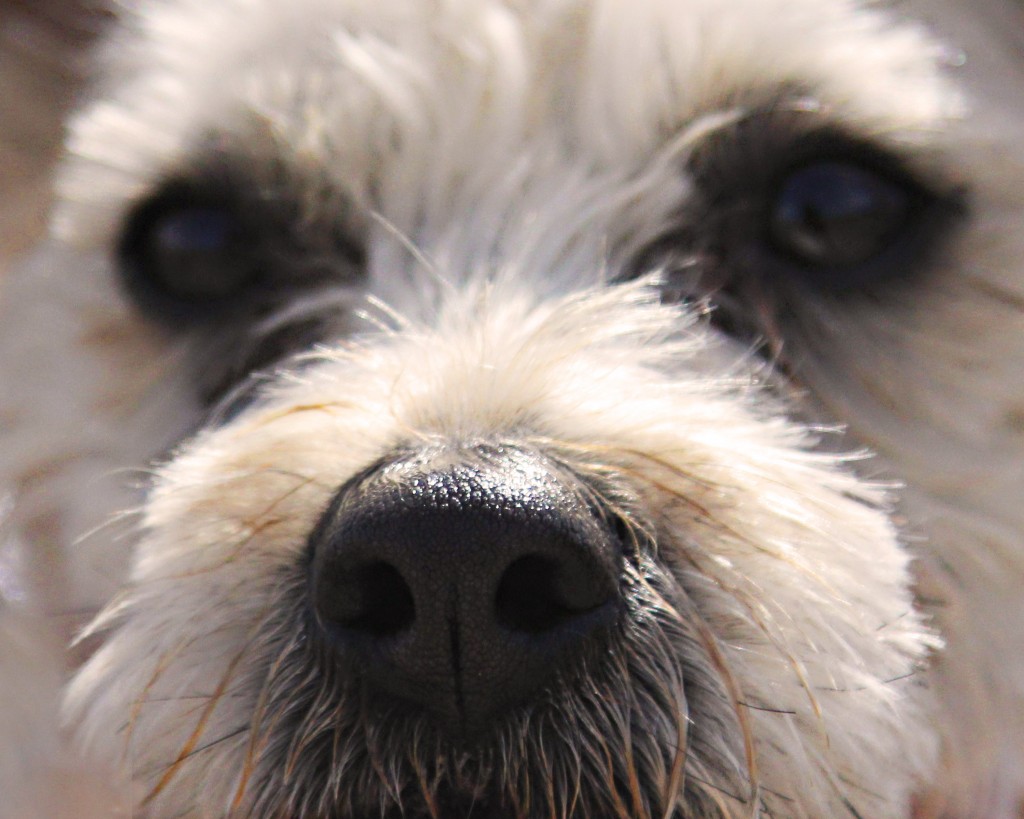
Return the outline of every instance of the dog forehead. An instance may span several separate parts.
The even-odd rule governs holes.
[[[397,163],[425,180],[471,175],[474,164],[502,168],[519,156],[536,153],[536,145],[554,146],[579,167],[633,169],[703,114],[763,105],[783,94],[806,93],[846,126],[886,139],[920,139],[952,109],[951,94],[935,68],[936,49],[918,28],[843,0],[731,0],[637,0],[627,6],[619,0],[383,0],[304,0],[283,4],[267,0],[167,0],[130,5],[112,38],[99,98],[72,122],[68,157],[59,181],[63,206],[57,211],[57,233],[83,244],[105,244],[129,205],[162,178],[189,168],[193,157],[221,137],[267,148],[272,158],[326,178],[357,202],[372,198],[382,172]]]

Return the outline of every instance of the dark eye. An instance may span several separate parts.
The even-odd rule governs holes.
[[[870,168],[844,161],[821,161],[802,166],[786,175],[770,197],[768,235],[774,248],[808,274],[828,277],[823,286],[841,289],[867,283],[874,274],[869,265],[899,242],[912,218],[918,195],[909,187]]]
[[[762,225],[756,234],[764,269],[822,293],[842,294],[869,290],[888,283],[908,281],[925,269],[953,218],[963,213],[963,191],[950,191],[943,194],[929,188],[898,157],[862,141],[827,131],[809,134],[777,149],[783,161],[760,189],[761,204],[753,209]]]
[[[156,196],[138,208],[128,221],[119,250],[119,260],[126,287],[142,307],[163,317],[177,320],[197,317],[225,308],[241,293],[258,281],[260,270],[254,241],[235,206],[225,201],[205,201],[178,190]]]
[[[966,212],[966,193],[918,171],[900,150],[820,121],[819,107],[781,103],[757,110],[709,136],[689,157],[688,171],[695,183],[694,197],[680,212],[675,226],[644,251],[640,265],[656,264],[672,273],[671,294],[690,298],[713,296],[715,305],[733,304],[734,311],[764,314],[764,310],[799,312],[802,297],[879,297],[883,288],[904,286],[927,271],[955,221]]]

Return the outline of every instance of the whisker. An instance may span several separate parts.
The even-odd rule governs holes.
[[[183,745],[176,758],[167,768],[163,775],[141,802],[143,806],[149,805],[166,787],[173,779],[183,764],[191,755],[216,707],[231,681],[239,665],[248,652],[248,646],[244,646],[230,661],[214,693],[204,709],[200,718],[195,728]]]

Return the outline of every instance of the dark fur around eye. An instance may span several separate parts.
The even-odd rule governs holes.
[[[146,315],[170,327],[185,327],[213,319],[255,317],[285,302],[295,291],[353,279],[363,269],[363,251],[344,235],[341,214],[326,214],[320,223],[312,224],[289,197],[286,185],[264,184],[257,186],[222,170],[207,170],[192,177],[167,181],[128,213],[117,249],[117,261],[125,291]]]
[[[691,167],[699,192],[698,214],[702,235],[689,231],[702,254],[722,266],[718,280],[757,277],[765,287],[775,282],[813,294],[841,297],[911,280],[928,267],[932,250],[941,240],[952,219],[964,209],[962,193],[941,194],[929,186],[897,156],[883,148],[831,126],[809,123],[807,113],[773,111],[750,116],[708,140],[694,155]]]

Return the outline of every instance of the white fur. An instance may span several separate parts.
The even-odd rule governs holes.
[[[648,305],[642,290],[588,294],[533,307],[515,283],[490,284],[483,293],[447,308],[433,328],[411,327],[370,344],[325,352],[323,363],[220,432],[201,436],[165,470],[146,507],[143,538],[127,597],[106,618],[122,626],[79,675],[70,693],[70,708],[84,719],[85,736],[108,757],[124,752],[147,780],[176,758],[195,728],[197,704],[186,694],[228,679],[231,686],[201,734],[208,742],[246,721],[258,690],[250,681],[269,660],[255,639],[279,599],[282,574],[301,561],[306,537],[335,487],[401,442],[428,443],[485,439],[533,445],[555,453],[581,471],[617,469],[631,476],[645,508],[657,510],[660,550],[678,549],[698,566],[696,594],[712,627],[723,628],[723,647],[747,700],[784,713],[752,710],[766,810],[797,816],[835,816],[847,798],[871,816],[897,816],[933,757],[914,666],[930,643],[901,588],[907,563],[877,505],[878,493],[832,468],[831,460],[799,452],[802,432],[729,399],[725,385],[690,372],[693,341],[662,338],[681,323],[676,311]],[[230,805],[249,740],[245,735],[187,760],[157,803],[169,814],[191,805]],[[674,509],[665,484],[705,511]],[[129,743],[121,729],[128,706],[132,711]]]

